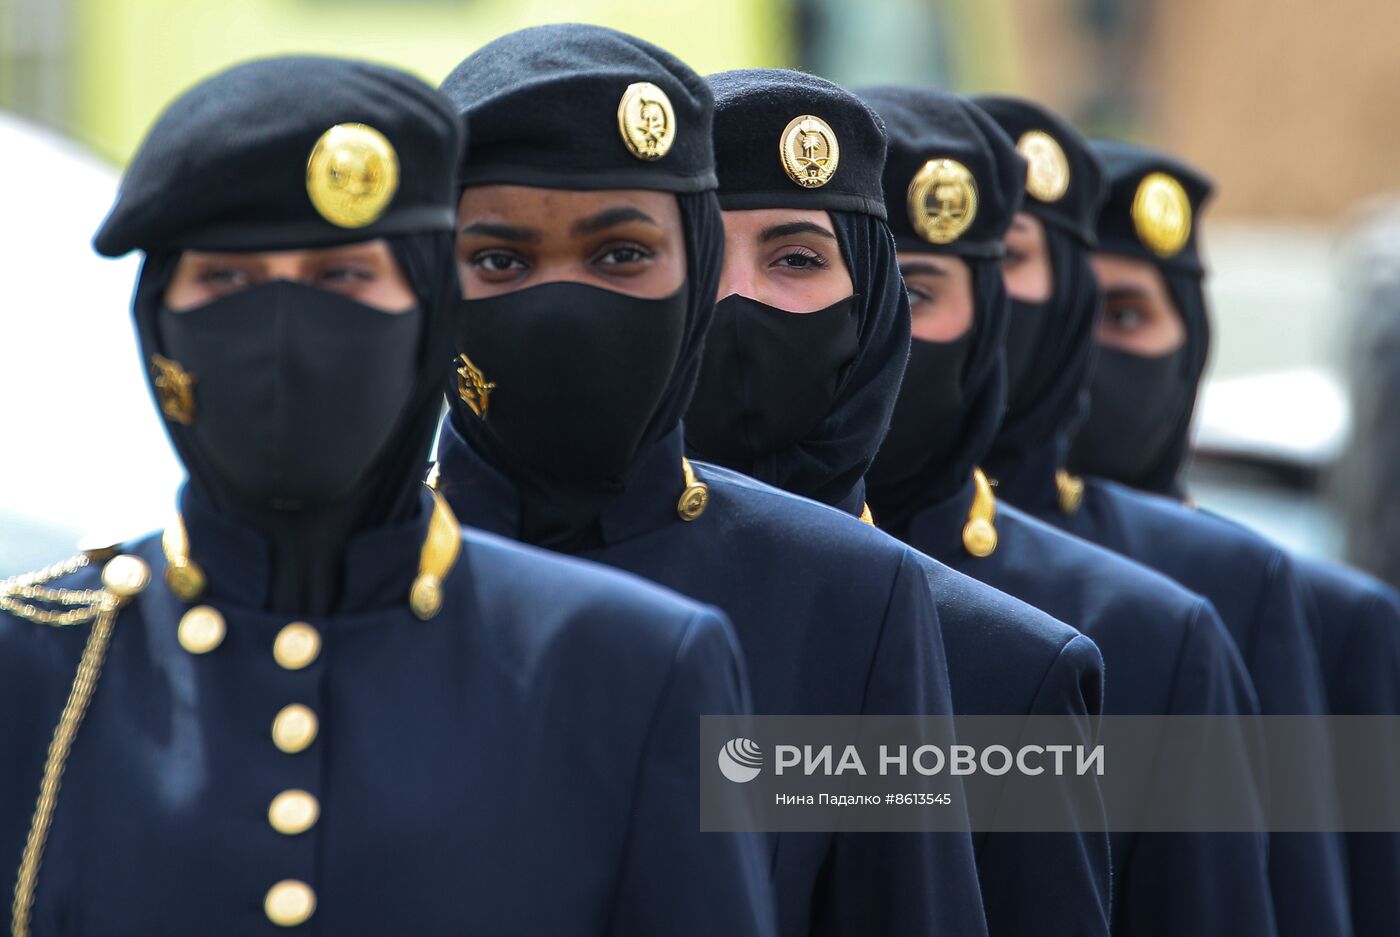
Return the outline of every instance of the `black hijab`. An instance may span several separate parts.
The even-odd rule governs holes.
[[[1018,388],[1008,401],[1008,407],[987,459],[987,469],[994,478],[1010,477],[1023,456],[1053,440],[1070,437],[1084,416],[1096,346],[1094,340],[1101,300],[1087,248],[1067,232],[1047,224],[1044,229],[1053,282],[1051,296],[1045,304],[1012,304],[1018,313],[1012,324],[1029,329],[1036,346]],[[1038,315],[1046,318],[1033,329],[1031,319]],[[1008,343],[1018,340],[1008,335]]]
[[[945,383],[919,373],[923,365],[938,367],[934,348],[952,343],[915,340],[905,386],[899,391],[892,432],[866,478],[869,501],[878,524],[898,536],[915,514],[960,492],[984,458],[1002,420],[1008,392],[1004,342],[1009,310],[1001,268],[1004,235],[1021,203],[1026,164],[994,121],[967,99],[943,92],[908,87],[878,87],[861,90],[862,97],[884,118],[889,134],[889,156],[884,167],[883,189],[898,249],[911,254],[947,255],[959,258],[970,268],[974,316],[967,338],[968,345],[956,386],[956,401]],[[976,194],[976,208],[952,237],[915,224],[929,212],[926,197],[917,197],[914,182],[931,166],[951,167],[952,179],[961,175]],[[951,402],[957,404],[954,423],[936,414]],[[949,400],[927,400],[929,394],[948,395]]]
[[[1003,345],[1008,316],[1008,302],[999,259],[965,257],[971,273],[974,315],[970,344],[959,381],[962,404],[956,426],[936,427],[942,438],[926,437],[923,444],[911,444],[908,451],[897,451],[895,438],[888,438],[866,477],[868,501],[881,527],[899,536],[916,512],[956,494],[967,483],[974,468],[981,465],[1002,422],[1006,399],[1006,362]],[[916,421],[926,407],[925,403],[907,393],[899,394],[894,421]]]
[[[1150,367],[1150,360],[1105,348],[1100,353],[1100,364],[1092,380],[1088,415],[1067,455],[1072,471],[1105,477],[1133,487],[1175,497],[1182,496],[1179,478],[1188,452],[1190,429],[1199,389],[1209,357],[1211,334],[1198,222],[1200,211],[1213,195],[1214,185],[1197,169],[1176,157],[1138,145],[1114,141],[1094,141],[1091,146],[1105,167],[1109,185],[1107,200],[1097,222],[1098,251],[1153,263],[1161,275],[1185,330],[1185,342],[1164,362],[1169,372]],[[1147,457],[1120,452],[1122,434],[1116,431],[1117,420],[1125,418],[1117,404],[1123,400],[1152,394],[1159,399],[1161,432],[1153,436]],[[1165,382],[1153,387],[1134,387],[1134,381],[1150,379]],[[1132,462],[1140,465],[1130,472],[1123,467]]]
[[[553,477],[518,460],[470,411],[455,390],[455,379],[447,391],[453,426],[482,458],[512,481],[519,497],[519,539],[534,545],[575,552],[597,544],[596,521],[608,504],[627,488],[628,474],[614,478],[572,479]],[[692,395],[699,370],[704,337],[710,323],[723,260],[723,226],[719,207],[713,192],[677,193],[686,245],[686,323],[680,352],[668,383],[646,428],[639,453],[676,429]]]
[[[450,327],[459,292],[450,232],[390,236],[388,242],[413,291],[422,323],[414,389],[390,438],[353,489],[337,502],[312,509],[281,511],[244,501],[201,456],[188,428],[170,420],[164,421],[174,446],[188,472],[190,494],[214,510],[256,531],[266,540],[270,557],[269,611],[308,615],[334,613],[341,586],[341,566],[346,541],[358,533],[406,521],[418,512],[423,472],[441,410],[441,372],[450,344]],[[133,313],[143,360],[164,352],[157,320],[167,286],[180,258],[180,251],[163,251],[146,255],[133,299]],[[197,549],[198,533],[191,530],[192,545]]]
[[[731,460],[721,460],[728,466],[779,488],[834,505],[843,504],[856,488],[872,462],[887,429],[909,350],[909,305],[898,270],[893,240],[884,222],[864,213],[829,210],[844,261],[853,276],[858,351],[839,379],[834,402],[817,426],[795,445],[764,456],[748,464],[733,464]],[[691,444],[692,455],[702,460],[709,457]]]

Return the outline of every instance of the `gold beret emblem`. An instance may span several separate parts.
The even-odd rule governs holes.
[[[618,106],[617,117],[622,138],[631,153],[639,159],[651,161],[664,157],[671,147],[676,137],[676,119],[670,99],[661,88],[649,82],[639,82],[630,85],[625,91]]]
[[[457,368],[457,394],[479,419],[485,421],[488,415],[490,394],[496,387],[496,383],[486,380],[483,372],[464,354],[459,354],[457,360],[460,364]]]
[[[971,173],[963,164],[951,159],[944,158],[928,160],[911,181],[907,195],[908,210],[911,223],[918,234],[930,243],[947,244],[954,241],[965,232],[975,219],[978,205],[977,187]]]
[[[330,223],[343,228],[361,228],[379,219],[392,201],[399,184],[399,166],[395,150],[385,136],[372,127],[357,122],[334,125],[318,139],[309,156],[306,173],[307,192],[314,207]]]
[[[812,115],[803,115],[790,120],[779,140],[780,158],[784,169],[793,182],[806,188],[818,188],[830,181],[839,166],[840,154],[839,142],[830,125],[820,118]]]
[[[1063,197],[1069,185],[1070,175],[1067,158],[1062,148],[1052,136],[1040,130],[1028,130],[1017,141],[1017,150],[1028,163],[1026,188],[1028,193],[1041,202],[1052,203]]]
[[[1190,202],[1180,183],[1170,175],[1160,172],[1153,172],[1145,177],[1139,185],[1131,207],[1131,214],[1139,239],[1159,257],[1168,258],[1179,252],[1189,240],[1192,219]]]

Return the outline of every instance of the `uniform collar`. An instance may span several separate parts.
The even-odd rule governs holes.
[[[1057,436],[1025,451],[1012,460],[1000,460],[987,466],[987,474],[993,481],[998,499],[1009,503],[1034,516],[1042,516],[1060,510],[1060,497],[1056,479],[1057,472],[1063,468],[1068,447],[1064,436]]]
[[[679,424],[658,441],[645,447],[628,470],[623,490],[607,504],[598,519],[598,529],[604,546],[625,541],[670,523],[682,523],[677,512],[677,502],[686,485],[683,467],[683,432]],[[489,464],[462,435],[451,418],[444,422],[439,437],[439,463],[438,488],[448,499],[462,523],[512,539],[520,539],[521,496],[515,484],[505,474]]]
[[[836,502],[833,506],[842,511],[858,518],[862,516],[866,509],[866,487],[863,477],[856,484],[848,494]]]
[[[188,540],[189,555],[205,575],[206,585],[198,600],[217,606],[266,609],[270,601],[272,555],[268,540],[256,530],[217,511],[187,483],[180,493],[179,505]],[[424,488],[419,498],[419,509],[410,520],[356,534],[343,547],[339,594],[332,613],[339,616],[389,606],[405,606],[419,569],[422,548],[433,511],[433,494]]]
[[[914,548],[945,563],[954,564],[970,557],[963,543],[963,534],[976,494],[975,483],[970,476],[954,494],[919,511],[909,520],[908,541]]]

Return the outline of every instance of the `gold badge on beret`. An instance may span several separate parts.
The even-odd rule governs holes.
[[[639,159],[651,161],[664,157],[674,143],[677,131],[675,114],[669,98],[661,88],[649,82],[637,82],[627,87],[619,103],[617,114],[621,136],[630,152]]]
[[[1139,183],[1131,208],[1131,214],[1139,239],[1159,257],[1168,258],[1179,252],[1186,244],[1190,236],[1192,216],[1190,201],[1180,183],[1170,175],[1160,172],[1152,172]]]
[[[975,219],[978,205],[977,188],[972,174],[963,164],[948,158],[928,160],[915,175],[908,188],[907,203],[910,220],[916,232],[927,241],[936,244],[947,244],[953,242],[967,230]]]
[[[399,184],[399,166],[396,151],[386,137],[373,127],[358,122],[334,125],[318,139],[309,156],[306,173],[307,192],[313,205],[323,218],[338,227],[354,229],[367,226],[380,218],[391,203]]]
[[[1028,163],[1026,188],[1028,193],[1039,201],[1046,203],[1053,203],[1063,197],[1069,185],[1070,173],[1067,158],[1062,148],[1052,136],[1041,130],[1030,130],[1021,135],[1015,148]]]
[[[832,128],[821,118],[811,115],[801,115],[790,121],[782,133],[779,143],[780,158],[784,169],[793,182],[806,188],[818,188],[830,181],[839,166],[840,156],[839,142]]]

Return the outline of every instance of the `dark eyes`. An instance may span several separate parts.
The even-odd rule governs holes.
[[[249,278],[245,271],[235,268],[207,267],[200,271],[198,278],[200,283],[215,288],[233,288],[245,286],[248,282]]]
[[[781,255],[775,262],[776,266],[797,270],[819,269],[827,267],[828,263],[825,258],[813,251],[803,248],[794,248]]]
[[[321,272],[319,279],[327,283],[340,286],[371,282],[375,279],[375,274],[371,271],[362,267],[354,266],[341,266],[327,269]]]
[[[1026,261],[1027,257],[1025,253],[1007,247],[1002,263],[1004,267],[1011,268],[1017,266]]]
[[[520,256],[509,252],[498,250],[484,250],[476,253],[469,260],[469,264],[485,272],[494,273],[500,273],[526,269],[526,263]]]
[[[917,286],[905,285],[912,305],[929,302],[933,302],[936,298],[935,294],[930,290]]]
[[[1146,323],[1146,318],[1142,312],[1135,307],[1129,306],[1125,307],[1111,308],[1105,310],[1104,317],[1108,325],[1121,330],[1130,331],[1141,327]]]
[[[251,285],[256,277],[247,270],[234,267],[209,267],[202,270],[198,276],[199,282],[211,288],[223,290],[245,288]],[[371,282],[377,277],[373,271],[362,266],[354,265],[339,265],[318,271],[314,281],[336,287],[341,287]]]
[[[652,258],[654,254],[639,245],[633,244],[623,244],[607,248],[595,258],[594,262],[603,265],[618,266],[636,263]]]

